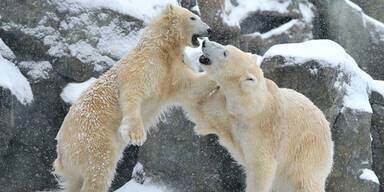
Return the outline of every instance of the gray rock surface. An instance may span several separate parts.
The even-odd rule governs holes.
[[[384,22],[384,11],[383,13],[384,7],[384,0],[352,0],[352,2],[353,2],[360,6],[363,10],[366,13],[370,16],[382,22]]]
[[[330,123],[333,141],[335,142],[334,154],[334,162],[333,169],[327,183],[327,191],[341,192],[378,191],[378,185],[369,181],[358,179],[364,168],[372,169],[372,151],[370,137],[371,119],[372,113],[359,111],[343,106],[343,99],[346,93],[345,90],[334,87],[336,82],[348,83],[350,81],[349,76],[339,69],[325,66],[333,66],[331,65],[324,65],[322,62],[314,60],[303,63],[291,63],[296,60],[289,59],[289,64],[285,57],[277,55],[272,57],[264,58],[263,62],[261,66],[266,77],[277,83],[279,87],[291,88],[303,94],[309,98],[325,113],[327,119]],[[315,73],[313,69],[317,69]]]
[[[281,43],[288,43],[301,42],[307,40],[312,39],[312,28],[313,28],[311,15],[307,15],[307,11],[316,13],[316,9],[308,0],[293,0],[289,2],[287,13],[282,13],[275,11],[263,10],[259,10],[249,13],[247,17],[242,20],[238,26],[231,26],[224,22],[221,16],[223,14],[228,14],[225,10],[225,0],[214,0],[210,1],[198,0],[198,4],[200,8],[202,19],[210,25],[214,31],[214,33],[210,39],[218,42],[222,44],[231,44],[241,48],[242,50],[262,55],[273,45]],[[272,31],[289,23],[289,22],[293,23],[283,32]],[[239,3],[235,0],[231,1],[231,5],[236,7]]]
[[[198,137],[193,130],[194,124],[186,119],[181,108],[174,108],[162,118],[163,120],[150,133],[147,141],[140,149],[138,161],[143,165],[147,177],[151,178],[152,181],[162,183],[176,191],[194,192],[199,191],[226,192],[235,192],[244,190],[244,175],[239,165],[234,161],[226,150],[218,144],[217,137],[212,135]]]
[[[63,88],[68,82],[81,82],[100,75],[131,48],[140,36],[144,23],[139,19],[104,8],[87,9],[64,1],[48,0],[32,1],[1,0],[0,5],[0,38],[15,54],[5,53],[1,48],[0,53],[5,58],[15,63],[31,84],[35,101],[29,105],[23,105],[6,89],[0,87],[0,159],[0,191],[31,191],[55,188],[56,184],[50,172],[52,162],[56,155],[54,138],[69,107],[59,96]],[[325,1],[315,0],[291,0],[289,6],[289,11],[285,14],[260,10],[250,13],[237,27],[229,26],[219,17],[224,10],[224,0],[182,0],[181,4],[191,9],[198,3],[202,17],[215,31],[212,39],[224,44],[232,44],[246,51],[262,54],[273,45],[281,43],[299,42],[314,38],[332,39],[345,47],[347,52],[353,56],[361,67],[376,79],[384,79],[384,68],[382,64],[384,52],[381,27],[369,21],[364,23],[365,16],[342,0]],[[289,87],[299,91],[311,99],[326,115],[332,126],[334,140],[336,144],[335,167],[328,183],[328,191],[377,191],[377,185],[358,178],[362,168],[371,168],[375,171],[383,186],[383,156],[383,129],[384,103],[374,92],[371,98],[373,114],[354,111],[343,107],[342,101],[345,91],[337,89],[333,86],[341,72],[336,69],[320,67],[316,61],[311,61],[299,66],[284,66],[284,57],[274,57],[262,64],[266,75],[274,80],[282,87]],[[212,135],[201,137],[196,136],[193,131],[193,123],[187,120],[179,109],[174,109],[167,114],[165,119],[152,131],[144,147],[128,147],[119,165],[114,183],[111,190],[118,188],[130,179],[132,170],[138,159],[144,166],[147,176],[181,191],[244,191],[244,175],[241,169],[231,158],[227,151],[217,143],[217,138]],[[383,10],[380,6],[381,0],[364,1],[352,0],[361,6],[364,12],[381,21]],[[293,20],[297,21],[286,32],[267,35],[265,34]],[[310,7],[314,15],[313,21],[308,20],[300,6]],[[44,67],[37,76],[34,66]],[[374,139],[370,147],[369,131]],[[239,3],[235,0],[230,0],[233,6]],[[344,76],[342,80],[348,83],[348,77]],[[318,69],[317,73],[311,73],[312,69]]]
[[[384,60],[384,39],[383,35],[384,29],[384,25],[378,23],[367,17],[367,15],[362,12],[359,7],[346,2],[345,0],[320,1],[314,0],[312,1],[318,8],[320,10],[314,22],[318,26],[314,28],[315,38],[330,39],[335,41],[345,48],[348,53],[353,57],[361,68],[368,73],[375,79],[384,79],[384,69],[382,61]],[[380,7],[380,4],[376,4],[375,6],[381,13],[384,12]],[[370,0],[365,2],[373,3]]]
[[[372,146],[373,164],[373,169],[377,175],[380,182],[380,192],[384,191],[384,135],[384,97],[378,93],[376,92],[372,92],[370,100],[373,111],[371,123]]]

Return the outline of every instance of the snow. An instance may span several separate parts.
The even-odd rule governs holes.
[[[265,53],[264,58],[269,58],[278,55],[284,56],[287,60],[286,65],[302,64],[308,61],[315,60],[325,67],[337,68],[350,78],[350,82],[336,82],[335,87],[347,90],[343,100],[344,106],[360,111],[364,111],[372,113],[372,110],[369,101],[369,95],[372,90],[374,90],[384,95],[384,90],[382,82],[374,81],[367,73],[360,69],[354,59],[348,54],[345,51],[339,44],[330,40],[312,40],[301,43],[282,44],[273,46]],[[337,78],[341,79],[342,75]]]
[[[378,35],[380,40],[383,41],[384,41],[384,23],[382,23],[375,19],[364,14],[363,13],[363,18],[365,23],[368,24],[372,25],[375,31]],[[371,32],[370,32],[372,36],[375,33]],[[373,39],[375,39],[374,37]]]
[[[299,3],[299,8],[303,18],[307,23],[311,23],[314,17],[314,13],[313,13],[312,9],[314,9],[314,7],[310,2],[308,5],[302,4],[304,3]]]
[[[281,13],[288,13],[288,7],[290,3],[290,1],[268,0],[260,0],[256,1],[252,0],[237,0],[238,6],[233,6],[230,1],[231,0],[225,0],[225,6],[224,13],[222,13],[222,17],[224,22],[230,26],[239,26],[241,21],[246,18],[249,13],[259,11],[273,11]]]
[[[114,192],[133,192],[131,191],[140,192],[170,192],[173,190],[171,190],[166,187],[162,185],[156,184],[151,183],[150,178],[146,177],[145,176],[144,169],[143,165],[139,162],[137,162],[132,172],[132,179],[127,183],[123,186]]]
[[[185,48],[184,53],[190,60],[191,61],[193,65],[193,69],[197,72],[201,71],[201,69],[199,61],[199,57],[203,54],[201,48],[202,43],[200,41],[200,46],[196,48],[188,47]]]
[[[375,173],[370,169],[362,169],[362,174],[360,175],[360,179],[371,181],[375,183],[380,184],[378,179]]]
[[[170,190],[163,186],[152,184],[140,184],[133,180],[131,180],[123,186],[114,192],[117,192],[155,192],[170,192]]]
[[[142,1],[134,0],[107,0],[109,1],[103,0],[65,0],[66,2],[71,3],[77,3],[84,7],[98,9],[105,8],[113,10],[123,14],[129,15],[144,21],[145,24],[148,24],[151,19],[157,14],[169,3],[174,5],[178,5],[177,0],[140,0]]]
[[[279,35],[285,33],[296,24],[300,21],[296,19],[294,19],[282,25],[277,28],[271,30],[265,33],[261,34],[258,32],[253,33],[245,35],[252,37],[259,36],[263,39],[267,39],[275,35]]]
[[[23,104],[28,104],[32,102],[33,100],[33,95],[31,87],[28,81],[22,74],[20,71],[14,64],[0,56],[0,86],[9,89],[14,96]]]
[[[60,95],[61,98],[67,103],[72,104],[80,97],[81,93],[89,87],[92,83],[96,81],[96,78],[93,78],[93,77],[88,80],[84,82],[80,83],[68,83],[66,87],[65,87]]]
[[[356,4],[349,0],[346,0],[344,1],[354,9],[360,12],[362,12],[362,9]]]
[[[9,47],[5,44],[1,38],[0,39],[0,56],[1,56],[9,60],[13,60],[17,58],[16,57],[15,55]]]
[[[49,72],[52,71],[52,65],[47,61],[41,61],[37,62],[33,61],[24,61],[22,62],[18,63],[19,67],[24,68],[29,70],[27,73],[28,76],[35,80],[42,79],[48,79],[49,77]]]

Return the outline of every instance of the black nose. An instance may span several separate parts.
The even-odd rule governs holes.
[[[208,36],[211,36],[213,32],[209,27],[207,30]]]
[[[205,48],[205,46],[206,40],[204,40],[202,44],[202,47]]]

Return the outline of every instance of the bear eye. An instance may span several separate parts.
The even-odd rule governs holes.
[[[196,18],[194,17],[190,17],[190,20],[196,20]]]
[[[227,57],[227,54],[225,50],[223,53],[224,57]]]
[[[246,80],[252,81],[256,80],[255,79],[251,77],[247,77]]]

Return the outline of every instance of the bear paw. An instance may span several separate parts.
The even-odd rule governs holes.
[[[143,145],[146,140],[146,133],[143,127],[136,127],[138,126],[133,127],[129,126],[126,124],[121,124],[120,128],[119,126],[119,131],[122,137],[126,144],[139,146]]]

